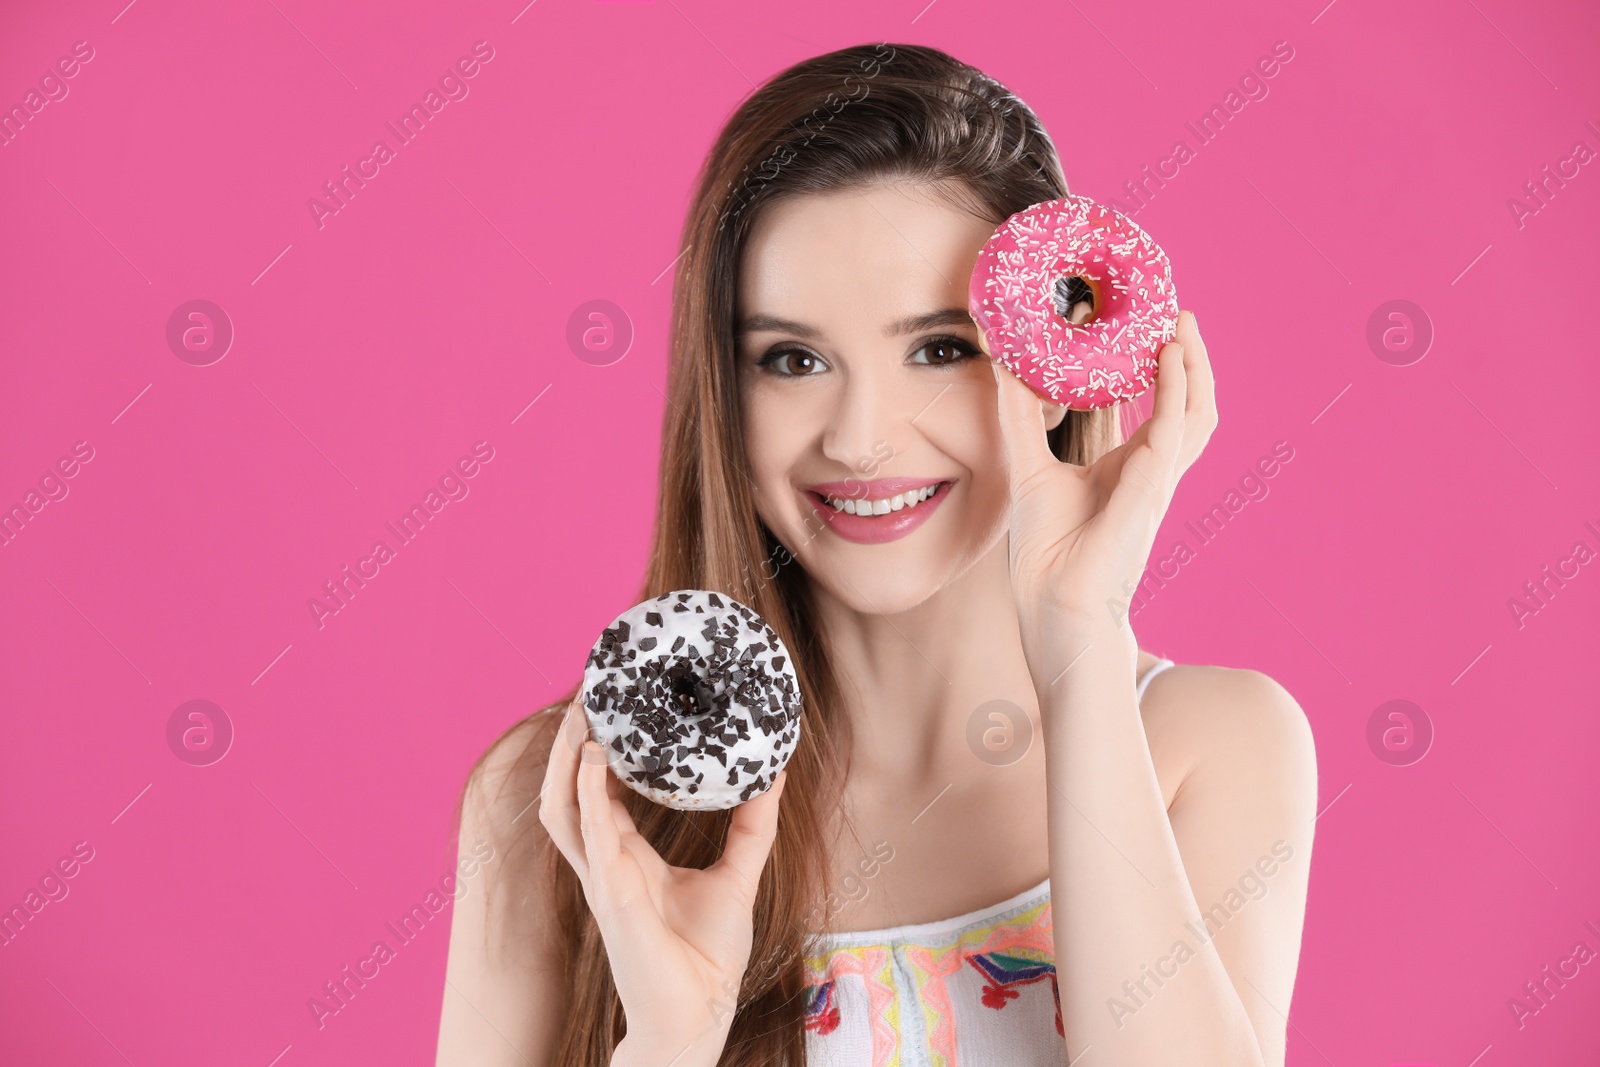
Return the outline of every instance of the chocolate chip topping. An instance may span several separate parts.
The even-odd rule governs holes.
[[[612,767],[626,784],[674,807],[726,808],[767,790],[797,743],[802,700],[796,677],[776,633],[750,608],[724,595],[702,591],[675,591],[633,607],[602,632],[591,651],[586,667],[583,701],[592,729],[613,753]],[[716,778],[706,781],[707,764],[718,771]]]

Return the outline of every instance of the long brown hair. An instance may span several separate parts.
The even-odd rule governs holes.
[[[741,433],[734,353],[736,271],[750,226],[763,207],[779,199],[899,177],[938,186],[996,224],[1020,209],[1068,192],[1055,148],[1032,111],[996,81],[941,51],[923,46],[886,43],[845,48],[798,63],[757,88],[732,114],[704,162],[686,221],[674,281],[670,358],[656,525],[639,601],[676,589],[722,590],[752,607],[771,624],[791,650],[805,701],[800,741],[791,759],[774,845],[756,897],[752,952],[721,1064],[801,1066],[804,1061],[804,941],[831,876],[830,834],[839,824],[850,732],[806,575],[758,518]],[[601,938],[573,870],[549,847],[541,869],[558,920],[571,1003],[562,1017],[557,1063],[595,1067],[607,1063],[626,1026]],[[670,810],[626,789],[623,799],[642,834],[669,864],[700,869],[720,856],[731,813]],[[1123,436],[1117,409],[1070,413],[1050,435],[1052,451],[1070,462],[1091,462]],[[515,725],[538,724],[511,773],[524,795],[537,795],[558,715],[540,712]]]

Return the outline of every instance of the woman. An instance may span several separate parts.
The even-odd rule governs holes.
[[[777,786],[733,811],[680,813],[620,787],[570,704],[551,706],[514,725],[479,761],[462,796],[461,843],[496,846],[486,889],[455,906],[439,1053],[440,1064],[1060,1064],[1092,1051],[1088,1064],[1281,1064],[1305,903],[1316,790],[1314,749],[1304,714],[1282,687],[1255,671],[1178,665],[1139,649],[1125,613],[1178,478],[1196,459],[1216,422],[1210,365],[1192,312],[1161,352],[1152,416],[1123,444],[1116,412],[1073,413],[1043,401],[986,356],[966,306],[966,284],[982,242],[1009,213],[1067,192],[1056,152],[1031,110],[991,79],[935,49],[888,44],[847,48],[795,65],[760,88],[728,120],[701,173],[677,268],[657,526],[640,600],[677,588],[725,590],[771,622],[794,654],[806,702],[800,744]]]

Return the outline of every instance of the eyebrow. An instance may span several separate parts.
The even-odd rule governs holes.
[[[930,312],[907,316],[886,325],[883,332],[885,337],[902,336],[941,326],[974,326],[969,310],[964,307],[949,307]],[[809,340],[821,338],[821,331],[807,324],[770,315],[752,315],[743,320],[734,331],[737,338],[757,331],[788,333]]]
[[[820,331],[808,325],[774,316],[757,314],[748,317],[736,326],[735,337],[741,337],[752,332],[772,332],[789,333],[807,339],[814,340],[820,337]]]
[[[884,332],[885,337],[901,336],[943,326],[975,326],[974,322],[967,307],[950,307],[923,314],[908,316],[886,326]]]

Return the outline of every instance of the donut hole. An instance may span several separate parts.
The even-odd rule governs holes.
[[[683,717],[699,716],[712,710],[714,693],[706,681],[688,666],[678,665],[667,669],[663,674],[663,679],[666,684],[667,700],[672,709]]]
[[[1069,324],[1080,325],[1093,321],[1101,309],[1096,284],[1092,279],[1081,275],[1068,275],[1057,278],[1052,288],[1051,296],[1056,312]]]

